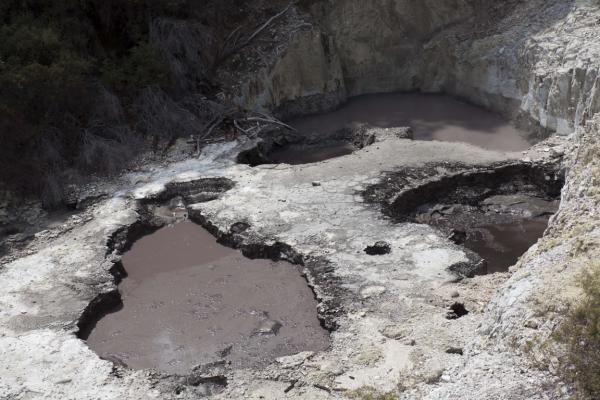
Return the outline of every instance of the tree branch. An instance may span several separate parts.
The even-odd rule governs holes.
[[[227,50],[227,42],[233,38],[235,34],[239,31],[241,27],[237,28],[229,34],[224,47],[224,51],[223,56],[219,57],[214,67],[215,68],[221,64],[230,57],[237,52],[241,50],[248,45],[270,25],[274,21],[279,18],[283,16],[292,6],[293,2],[290,2],[282,11],[276,14],[271,17],[263,24],[252,33],[248,38],[238,45],[234,44],[233,48],[231,50]]]

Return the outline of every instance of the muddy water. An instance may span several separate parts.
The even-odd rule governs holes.
[[[544,232],[548,225],[548,218],[531,219],[517,220],[511,223],[490,225],[474,228],[468,233],[464,246],[474,251],[487,261],[487,273],[506,272],[508,268],[516,263],[519,258],[523,254],[542,237]]]
[[[357,123],[366,123],[376,127],[389,127],[412,126],[416,140],[434,140],[454,142],[465,142],[488,149],[503,151],[517,151],[527,149],[531,145],[524,137],[524,133],[515,128],[503,118],[482,108],[442,95],[416,94],[381,94],[360,96],[352,99],[338,110],[325,114],[300,118],[289,122],[302,133],[332,133],[348,124]]]
[[[213,236],[197,225],[190,222],[183,222],[171,227],[167,227],[139,240],[122,259],[128,276],[119,286],[123,301],[123,308],[106,316],[98,322],[88,339],[88,345],[101,356],[119,359],[134,369],[153,368],[166,372],[184,374],[197,365],[222,360],[230,361],[233,367],[253,367],[265,364],[277,357],[309,350],[318,351],[328,347],[328,333],[320,326],[316,313],[317,305],[312,292],[296,266],[288,263],[246,259],[240,252],[217,244]]]
[[[344,142],[333,143],[333,144],[314,146],[302,146],[300,145],[290,146],[272,151],[269,155],[269,159],[274,163],[285,163],[293,165],[297,165],[318,162],[350,154],[355,150],[353,146]]]

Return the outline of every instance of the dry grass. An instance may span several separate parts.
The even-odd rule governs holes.
[[[580,398],[600,398],[600,263],[594,263],[587,266],[578,279],[578,285],[582,291],[583,296],[578,303],[573,305],[568,313],[565,322],[554,334],[556,340],[566,346],[566,352],[560,369],[567,380],[573,383],[577,389]]]
[[[370,386],[365,386],[349,392],[346,394],[349,399],[358,400],[398,400],[398,396],[394,393],[390,392],[383,393],[374,388]]]

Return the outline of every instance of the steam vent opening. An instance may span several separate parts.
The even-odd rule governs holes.
[[[204,228],[187,221],[160,230],[137,241],[123,257],[123,264],[128,276],[118,285],[123,304],[99,320],[87,339],[89,346],[102,357],[120,362],[134,369],[155,369],[166,373],[187,374],[195,367],[223,361],[235,368],[254,368],[264,366],[278,357],[305,351],[320,351],[326,349],[329,343],[328,332],[322,328],[317,317],[317,304],[312,291],[296,266],[286,262],[260,259],[250,260],[238,251],[221,245]]]

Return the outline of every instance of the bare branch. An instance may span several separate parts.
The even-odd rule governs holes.
[[[269,26],[272,22],[285,14],[289,10],[293,3],[290,2],[282,11],[268,19],[264,24],[260,27],[245,41],[239,46],[244,47],[250,43],[257,36]]]
[[[243,133],[244,134],[248,136],[250,136],[250,129],[248,130],[243,129],[239,124],[237,120],[234,120],[233,122],[236,129],[237,129]]]
[[[210,122],[203,127],[201,131],[207,131],[202,135],[199,134],[196,138],[196,148],[197,156],[200,156],[201,147],[200,145],[202,141],[211,135],[215,129],[217,129],[226,119],[226,118],[230,116],[236,112],[236,108],[230,108],[218,114],[213,118],[212,118]],[[235,119],[234,122],[235,125]]]
[[[259,121],[273,124],[282,126],[288,129],[296,132],[297,130],[291,126],[274,118],[275,117],[270,117],[263,114],[259,114],[263,116],[261,117],[251,117],[245,118],[249,121]]]
[[[251,34],[248,38],[238,45],[236,45],[237,39],[236,40],[233,47],[229,50],[224,49],[224,53],[218,60],[215,64],[214,68],[215,68],[222,63],[231,56],[242,49],[247,46],[270,25],[274,21],[279,18],[283,16],[291,7],[294,1],[292,1],[280,12],[276,14],[271,17],[263,24]],[[233,32],[228,35],[227,41],[231,40],[236,33],[242,28],[238,26]]]

